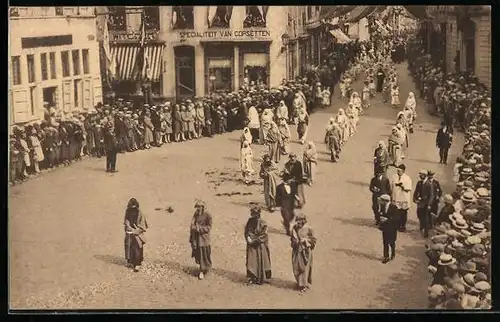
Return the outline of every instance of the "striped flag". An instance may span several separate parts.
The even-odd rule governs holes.
[[[106,80],[110,86],[114,80],[116,76],[115,74],[116,70],[116,59],[112,55],[110,47],[110,40],[109,33],[108,24],[109,14],[104,15],[102,29],[103,27],[103,39],[102,43],[106,66]]]
[[[144,66],[145,60],[145,45],[146,41],[145,22],[145,17],[144,10],[141,15],[141,21],[140,36],[139,45],[140,47],[137,56],[136,61],[132,75],[132,79],[137,80],[141,80],[142,78],[145,65]]]

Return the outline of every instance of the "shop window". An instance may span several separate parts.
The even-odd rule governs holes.
[[[72,50],[73,71],[73,73],[74,76],[80,75],[81,72],[80,67],[80,55],[79,50]]]
[[[46,53],[42,53],[40,57],[41,71],[41,76],[42,80],[47,80],[48,78],[48,68],[47,55]]]
[[[209,7],[210,11],[209,12],[209,20],[210,22],[211,20],[210,27],[219,28],[229,28],[232,14],[233,6],[216,6],[215,10],[213,11],[212,12],[212,7]]]
[[[126,23],[126,14],[125,7],[123,6],[110,6],[112,7],[108,7],[109,13],[109,30],[118,31],[126,31],[127,28]]]
[[[31,55],[27,55],[27,59],[28,77],[28,83],[33,83],[36,81],[35,72],[35,66],[34,55],[30,54]]]
[[[145,29],[149,31],[158,31],[160,28],[160,19],[159,6],[146,6],[148,7],[144,7],[144,11]]]
[[[90,73],[89,58],[89,49],[82,49],[82,54],[83,72],[84,74],[88,74]]]
[[[20,56],[14,56],[11,58],[12,72],[12,77],[13,85],[21,85],[22,82],[21,77],[21,71]]]
[[[232,73],[231,58],[208,58],[208,81],[210,92],[221,91],[232,91]]]
[[[243,23],[244,28],[257,27],[266,27],[266,22],[265,20],[268,8],[268,6],[246,6],[246,17]]]
[[[174,6],[172,10],[173,10],[172,14],[172,23],[173,29],[194,29],[194,6]]]
[[[62,71],[63,77],[69,77],[70,75],[70,67],[69,56],[69,52],[67,51],[62,51],[61,53],[61,57]]]
[[[50,72],[50,77],[51,79],[55,79],[57,78],[56,71],[56,63],[55,52],[51,52],[50,54],[49,52],[49,56]]]
[[[257,85],[263,84],[267,85],[268,81],[268,55],[265,53],[243,53],[243,66],[245,78],[247,78],[250,84]]]

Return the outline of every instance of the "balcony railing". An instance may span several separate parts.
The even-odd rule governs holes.
[[[77,16],[90,17],[94,16],[94,7],[90,6],[82,7],[77,6],[69,7],[56,7],[47,6],[43,7],[9,7],[10,17],[17,18],[33,18],[46,17],[69,16]]]
[[[141,37],[141,32],[137,30],[137,31],[110,31],[110,42],[128,43],[132,43],[139,42]],[[151,41],[159,41],[158,30],[145,30],[146,35],[145,38],[146,42]]]

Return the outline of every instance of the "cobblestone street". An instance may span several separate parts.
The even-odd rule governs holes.
[[[304,211],[318,239],[314,260],[313,287],[307,294],[301,295],[294,290],[295,282],[292,271],[290,241],[283,231],[279,212],[262,214],[269,226],[273,278],[270,284],[259,287],[245,285],[245,242],[243,230],[248,217],[250,202],[263,203],[262,185],[245,186],[240,180],[239,165],[239,132],[182,143],[169,144],[163,147],[118,156],[116,174],[105,173],[105,159],[90,159],[42,175],[21,185],[11,187],[9,193],[9,238],[10,304],[12,309],[42,308],[61,309],[318,309],[424,309],[427,305],[426,291],[429,284],[424,244],[417,225],[415,206],[410,210],[408,231],[398,235],[396,259],[388,264],[382,265],[382,233],[374,226],[369,185],[373,169],[372,163],[373,151],[379,140],[386,140],[398,112],[382,102],[379,94],[372,102],[372,106],[361,118],[358,132],[348,141],[337,164],[330,162],[323,140],[328,119],[347,103],[338,100],[339,92],[336,88],[331,109],[318,111],[311,116],[308,137],[315,142],[320,157],[315,185],[305,188],[307,202]],[[434,143],[439,120],[428,115],[423,101],[416,92],[418,117],[404,162],[415,187],[419,169],[433,170],[446,192],[452,189],[452,163],[441,166]],[[200,282],[192,273],[195,268],[188,239],[194,199],[204,199],[213,218],[212,245],[213,272]],[[133,273],[125,267],[123,244],[123,219],[126,203],[132,197],[137,198],[150,226],[145,253],[145,262],[140,273]],[[405,63],[398,67],[402,105],[410,91],[415,91]],[[461,136],[457,133],[448,160],[454,160],[463,144]],[[264,149],[258,145],[254,150],[254,168],[258,170]],[[292,150],[303,155],[294,126],[291,130],[293,139]],[[358,81],[354,87],[359,93],[363,85]],[[171,213],[165,211],[170,206],[175,210]]]

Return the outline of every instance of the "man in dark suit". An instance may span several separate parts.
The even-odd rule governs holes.
[[[439,150],[440,162],[440,164],[447,164],[448,152],[451,146],[453,138],[453,134],[448,127],[445,122],[441,122],[441,127],[438,131],[436,137],[436,146]]]
[[[379,228],[382,232],[383,246],[383,258],[382,263],[386,263],[395,258],[395,252],[399,220],[399,212],[396,206],[391,203],[390,195],[384,194],[379,197],[380,205],[379,209],[380,223]],[[392,251],[389,258],[389,248]]]
[[[276,191],[276,203],[281,209],[281,213],[283,220],[283,224],[287,235],[290,235],[290,231],[291,223],[295,217],[294,209],[296,208],[296,185],[291,182],[289,175],[285,174],[283,176],[283,182],[277,186]]]
[[[391,186],[389,180],[383,171],[379,171],[381,172],[376,173],[374,177],[371,180],[369,189],[372,193],[372,208],[375,218],[375,225],[379,226],[380,222],[380,218],[379,209],[380,208],[379,201],[380,196],[386,194],[391,196]]]
[[[378,92],[382,92],[383,85],[385,77],[385,74],[383,69],[382,66],[379,66],[377,70],[376,79],[377,77],[376,87],[376,91]]]
[[[303,170],[301,162],[297,158],[296,152],[291,152],[289,155],[289,161],[285,163],[284,170],[284,174],[289,175],[290,177],[290,184],[296,186],[296,196],[299,201],[298,209],[302,207],[305,203],[305,197],[303,188],[304,178]]]
[[[413,197],[413,201],[417,204],[417,216],[419,220],[420,231],[423,232],[424,237],[427,238],[428,236],[428,231],[430,227],[430,217],[431,207],[434,200],[433,188],[427,177],[428,173],[426,170],[421,170],[419,173],[419,180],[416,186]]]
[[[431,204],[431,210],[430,208],[431,217],[429,218],[437,218],[438,212],[438,208],[440,200],[442,196],[442,190],[439,181],[433,176],[435,175],[433,171],[428,171],[428,180],[430,183],[432,187],[433,200]],[[431,228],[432,227],[434,221],[433,220],[430,224]]]
[[[116,167],[116,162],[118,150],[119,149],[118,142],[114,133],[114,131],[113,127],[109,127],[106,132],[104,138],[104,142],[106,150],[106,172],[113,172],[113,173],[117,172]]]

